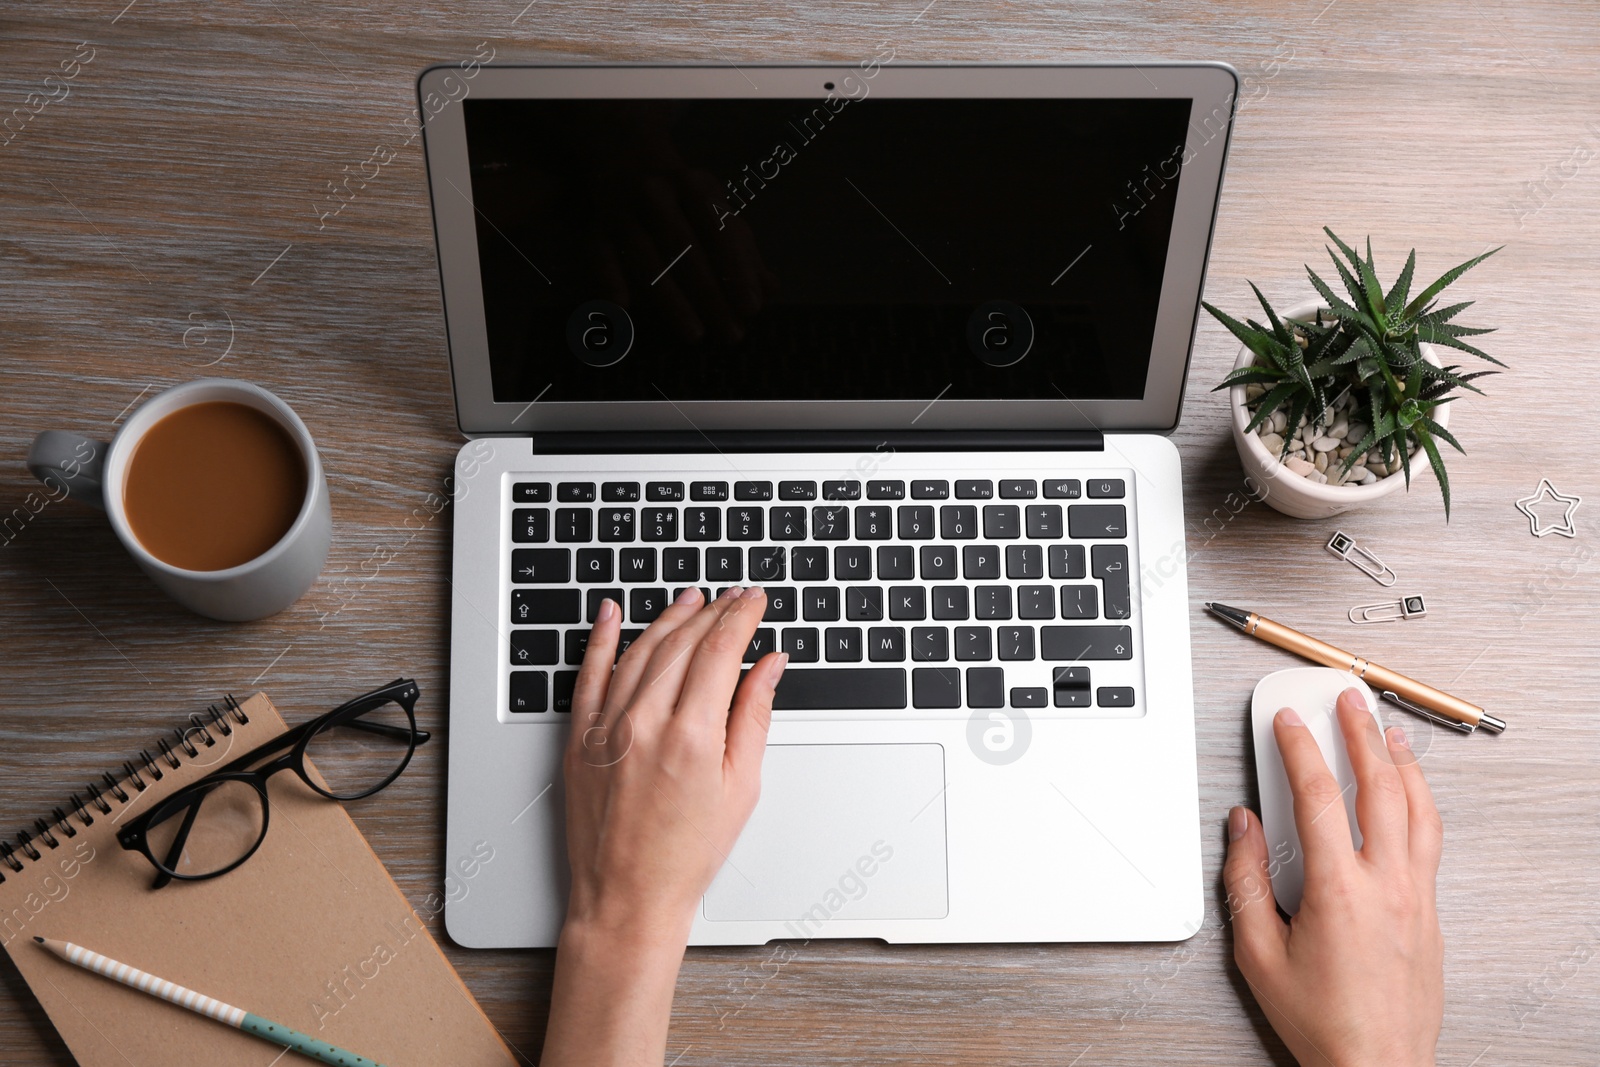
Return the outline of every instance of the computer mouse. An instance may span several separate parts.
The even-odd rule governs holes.
[[[1293,708],[1305,722],[1342,791],[1344,811],[1356,849],[1363,843],[1356,816],[1356,783],[1336,714],[1336,702],[1341,692],[1353,687],[1361,693],[1367,708],[1381,728],[1375,695],[1364,682],[1349,672],[1321,666],[1282,670],[1262,678],[1252,696],[1252,716],[1261,819],[1267,844],[1268,870],[1276,903],[1290,916],[1299,912],[1304,882],[1303,854],[1294,819],[1293,798],[1273,729],[1274,716],[1285,707]]]

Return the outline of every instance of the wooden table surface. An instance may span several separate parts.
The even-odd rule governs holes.
[[[220,692],[265,688],[293,719],[405,672],[421,681],[425,724],[444,726],[450,511],[428,516],[457,449],[421,144],[409,131],[419,68],[492,50],[496,61],[859,59],[887,42],[898,61],[1229,60],[1246,78],[1206,291],[1212,302],[1247,311],[1247,277],[1283,303],[1311,295],[1300,265],[1322,259],[1322,224],[1352,239],[1372,232],[1380,268],[1392,274],[1412,245],[1431,274],[1497,244],[1507,247],[1457,286],[1511,370],[1455,410],[1452,425],[1471,453],[1451,459],[1456,509],[1447,526],[1433,482],[1335,522],[1297,522],[1244,499],[1222,395],[1209,392],[1237,351],[1216,323],[1202,322],[1178,442],[1185,464],[1207,925],[1185,944],[888,948],[871,942],[808,943],[774,975],[766,949],[691,950],[681,976],[667,1058],[678,1064],[956,1063],[1099,1064],[1290,1062],[1231,964],[1231,933],[1217,905],[1226,808],[1254,793],[1245,722],[1254,680],[1294,661],[1205,619],[1198,602],[1216,596],[1334,636],[1488,706],[1512,724],[1506,735],[1459,737],[1409,720],[1449,831],[1438,895],[1448,950],[1442,1065],[1589,1063],[1599,1045],[1600,818],[1595,502],[1577,512],[1578,538],[1535,538],[1513,504],[1548,476],[1561,490],[1600,499],[1591,440],[1600,393],[1589,308],[1600,263],[1600,24],[1590,0],[1472,0],[1452,5],[1366,0],[1170,4],[914,1],[885,5],[520,1],[404,12],[376,3],[10,2],[0,19],[0,114],[21,107],[0,150],[0,480],[0,558],[0,807],[15,827]],[[35,510],[23,457],[35,431],[59,427],[106,438],[143,395],[207,372],[253,379],[289,400],[319,438],[333,499],[335,544],[323,580],[293,609],[261,623],[228,626],[189,615],[155,592],[94,512],[72,500]],[[358,822],[414,904],[441,888],[444,745],[431,746]],[[551,952],[466,952],[447,952],[510,1044],[536,1060],[550,994]],[[1430,605],[1427,619],[1353,634],[1343,611],[1385,592],[1321,547],[1337,524],[1377,550]],[[0,1003],[0,1061],[16,1066],[71,1061],[9,962]],[[380,146],[395,156],[334,216],[330,191]]]

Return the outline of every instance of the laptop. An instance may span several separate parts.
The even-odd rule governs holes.
[[[858,63],[810,65],[431,67],[418,80],[456,407],[464,436],[454,475],[446,927],[464,947],[554,946],[567,892],[561,765],[588,628],[603,597],[622,604],[628,642],[683,588],[763,584],[769,608],[745,661],[775,649],[791,654],[776,700],[758,807],[703,901],[690,938],[697,945],[852,937],[911,942],[1174,941],[1201,928],[1203,903],[1181,473],[1169,432],[1178,420],[1238,82],[1220,64],[1072,66],[910,65],[882,53]]]

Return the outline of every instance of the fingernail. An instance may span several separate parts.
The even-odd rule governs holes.
[[[1403,728],[1397,726],[1390,729],[1389,734],[1390,741],[1394,746],[1410,749],[1409,740]]]
[[[743,593],[743,588],[738,586],[731,586],[724,590],[718,599],[733,599],[738,597]]]
[[[597,622],[603,622],[610,621],[617,609],[615,603],[609,598],[603,598],[597,614]]]
[[[1293,727],[1305,725],[1299,714],[1292,708],[1285,707],[1278,713],[1278,718],[1284,725]]]
[[[780,677],[790,661],[790,657],[788,653],[781,653],[778,660],[777,672]]]
[[[676,604],[686,604],[691,602],[698,597],[699,592],[697,587],[687,587],[680,592],[675,601]]]
[[[758,585],[754,585],[745,589],[743,593],[743,597],[749,599],[754,599],[763,595],[763,589]]]
[[[1245,808],[1241,806],[1235,806],[1230,811],[1228,819],[1229,841],[1237,841],[1245,834],[1248,828],[1248,819]]]

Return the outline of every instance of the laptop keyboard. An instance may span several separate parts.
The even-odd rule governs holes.
[[[986,479],[919,478],[848,480],[802,477],[744,480],[651,475],[597,480],[520,477],[509,478],[505,710],[514,721],[549,721],[546,712],[570,712],[574,682],[602,598],[614,600],[624,612],[620,655],[686,586],[699,586],[709,599],[732,585],[762,584],[768,595],[767,612],[745,656],[746,665],[775,650],[791,656],[773,706],[778,718],[952,717],[985,708],[1024,708],[1035,718],[1142,715],[1140,629],[1133,620],[1130,471],[1089,477]]]

